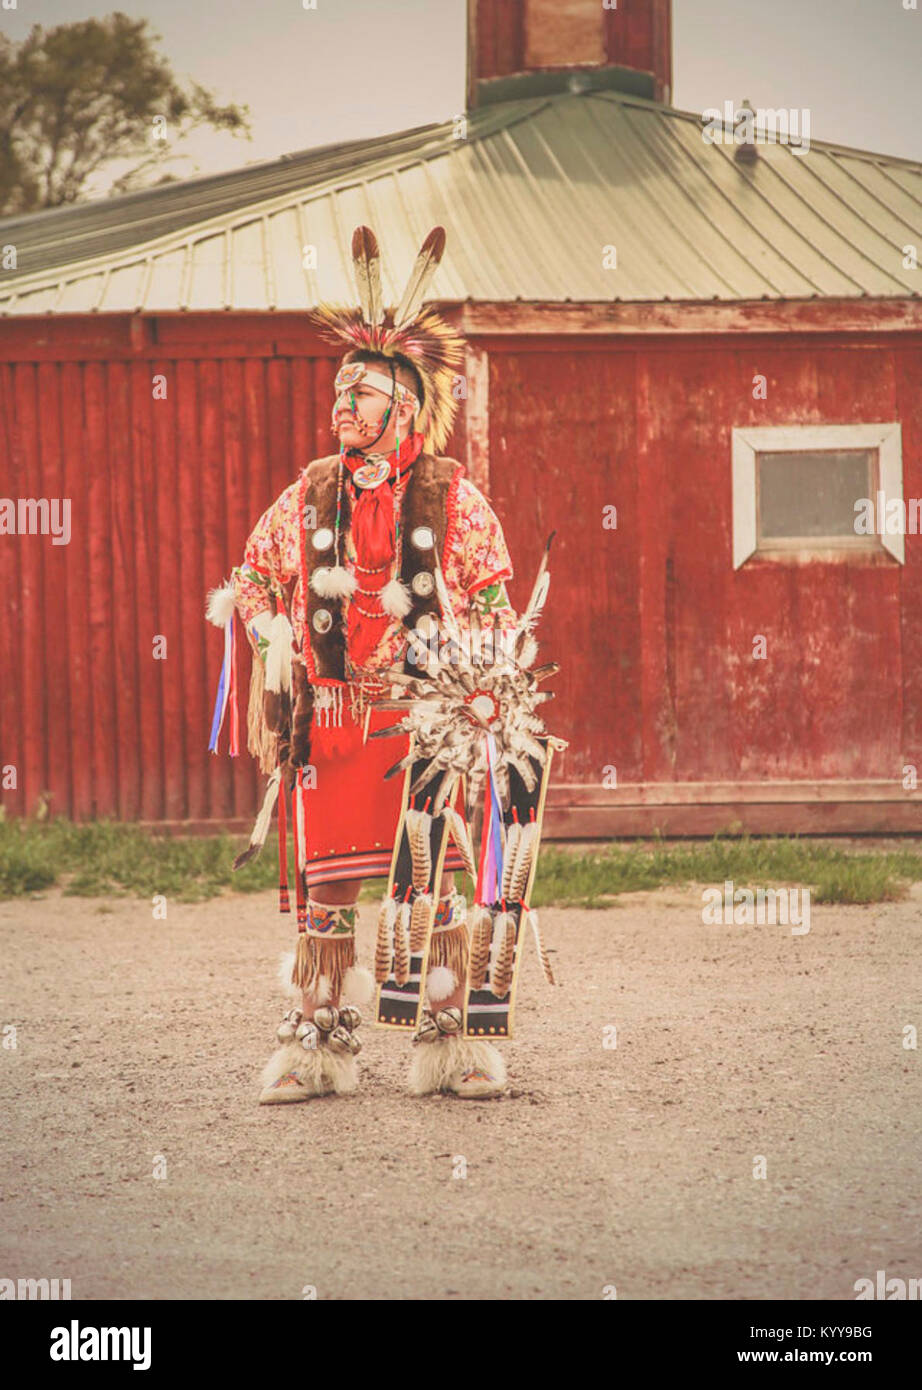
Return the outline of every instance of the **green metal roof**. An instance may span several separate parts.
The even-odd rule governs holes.
[[[759,143],[753,163],[737,161],[733,144],[707,144],[699,115],[674,110],[575,74],[560,74],[557,91],[491,104],[470,114],[465,138],[457,138],[452,123],[292,156],[225,174],[0,223],[0,243],[17,245],[18,269],[0,273],[0,312],[7,314],[307,309],[322,299],[354,300],[348,248],[353,227],[364,221],[380,232],[386,298],[396,300],[422,237],[438,221],[448,228],[448,249],[431,294],[444,302],[569,302],[744,301],[830,297],[910,298],[922,292],[922,272],[903,268],[904,248],[922,241],[922,164],[815,142],[804,155],[781,143]],[[318,269],[302,268],[303,246],[317,247]],[[616,247],[617,268],[604,268],[604,247]]]

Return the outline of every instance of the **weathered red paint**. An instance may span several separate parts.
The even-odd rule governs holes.
[[[904,763],[921,764],[922,626],[917,615],[921,540],[909,535],[903,567],[889,557],[793,565],[752,558],[737,572],[732,566],[731,429],[734,425],[902,421],[904,495],[919,497],[922,486],[922,420],[912,377],[922,369],[922,348],[895,343],[811,344],[763,339],[748,344],[704,339],[663,345],[623,342],[567,357],[548,352],[490,352],[491,495],[502,516],[518,570],[512,597],[520,602],[543,532],[558,525],[551,601],[542,643],[545,652],[564,655],[552,725],[572,745],[555,766],[561,782],[602,785],[604,766],[617,767],[618,782],[649,783],[878,778],[900,787]],[[618,531],[602,530],[602,505],[618,506]],[[752,399],[755,374],[769,378],[768,400]],[[768,660],[752,660],[754,635],[767,638]]]
[[[474,340],[489,360],[489,492],[504,524],[516,568],[511,597],[521,606],[547,532],[557,527],[551,594],[540,636],[543,652],[562,662],[547,722],[572,744],[556,761],[548,831],[584,835],[647,825],[658,814],[648,804],[636,814],[603,785],[605,767],[667,801],[678,786],[728,784],[727,808],[757,803],[768,784],[829,782],[845,789],[819,809],[831,828],[849,828],[840,804],[862,799],[847,786],[884,788],[849,824],[906,829],[901,768],[922,758],[922,616],[919,539],[907,536],[906,565],[862,559],[788,566],[758,560],[732,570],[730,432],[732,425],[901,420],[905,494],[920,496],[922,342],[918,333],[784,331],[786,306],[778,306],[778,333],[613,334],[572,337],[493,335]],[[258,780],[252,761],[207,754],[210,714],[222,651],[221,635],[203,622],[204,592],[227,576],[256,517],[312,457],[331,448],[328,415],[334,360],[294,315],[173,316],[149,320],[140,356],[127,318],[11,322],[0,362],[0,443],[4,497],[70,496],[73,508],[71,545],[54,548],[46,536],[0,537],[4,614],[0,632],[0,763],[18,766],[19,788],[2,796],[11,814],[33,811],[40,792],[51,790],[56,813],[200,824],[246,821],[257,804]],[[657,823],[689,827],[688,787]],[[240,637],[241,719],[245,714],[249,659]],[[771,805],[761,823],[792,825],[790,807]],[[768,638],[769,661],[750,660],[755,633]],[[755,373],[768,377],[768,400],[751,398]],[[601,526],[605,505],[618,507],[618,530]],[[727,814],[710,808],[697,823],[703,831]],[[152,398],[156,374],[166,377],[167,400]],[[463,420],[449,450],[465,457]],[[156,636],[167,638],[167,660],[153,660]]]

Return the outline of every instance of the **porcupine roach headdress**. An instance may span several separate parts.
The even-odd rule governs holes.
[[[438,454],[448,442],[457,406],[452,387],[456,368],[463,359],[464,339],[432,309],[421,304],[445,250],[446,234],[443,226],[434,227],[424,240],[400,302],[392,312],[383,308],[380,253],[376,236],[368,226],[358,226],[352,235],[352,253],[359,307],[347,307],[322,304],[308,316],[320,327],[325,338],[353,349],[369,349],[391,358],[400,353],[413,363],[423,383],[424,399],[416,422],[427,450]]]

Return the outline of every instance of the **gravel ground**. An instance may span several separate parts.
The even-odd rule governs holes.
[[[920,1053],[903,1047],[905,1025],[921,1026],[922,888],[909,901],[868,907],[813,907],[810,933],[794,937],[788,927],[703,925],[699,889],[627,895],[614,909],[541,913],[560,986],[548,989],[529,948],[520,980],[517,1035],[506,1047],[511,1091],[500,1100],[479,1103],[405,1094],[409,1041],[366,1025],[360,1093],[285,1107],[257,1107],[257,1079],[283,1008],[273,975],[294,928],[276,913],[272,894],[168,907],[167,920],[154,920],[147,902],[64,898],[0,903],[0,949],[5,964],[0,1025],[16,1025],[0,1053],[3,1112],[0,1277],[70,1277],[73,1299],[302,1299],[309,1288],[323,1299],[601,1299],[714,1299],[852,1299],[860,1277],[922,1277],[922,1197],[919,1184]],[[360,959],[371,962],[375,908],[362,905],[359,932]],[[766,1178],[753,1178],[762,1155]]]

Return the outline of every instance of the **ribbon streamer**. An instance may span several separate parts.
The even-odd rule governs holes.
[[[235,619],[233,614],[224,626],[224,656],[218,685],[208,749],[217,755],[219,738],[229,706],[230,708],[229,735],[229,755],[236,758],[239,752],[239,714],[237,698],[237,674],[235,628]]]
[[[486,741],[487,773],[484,790],[484,821],[475,894],[475,903],[491,905],[500,900],[503,869],[502,809],[495,774],[495,766],[497,754],[495,736],[487,731],[484,736]]]

